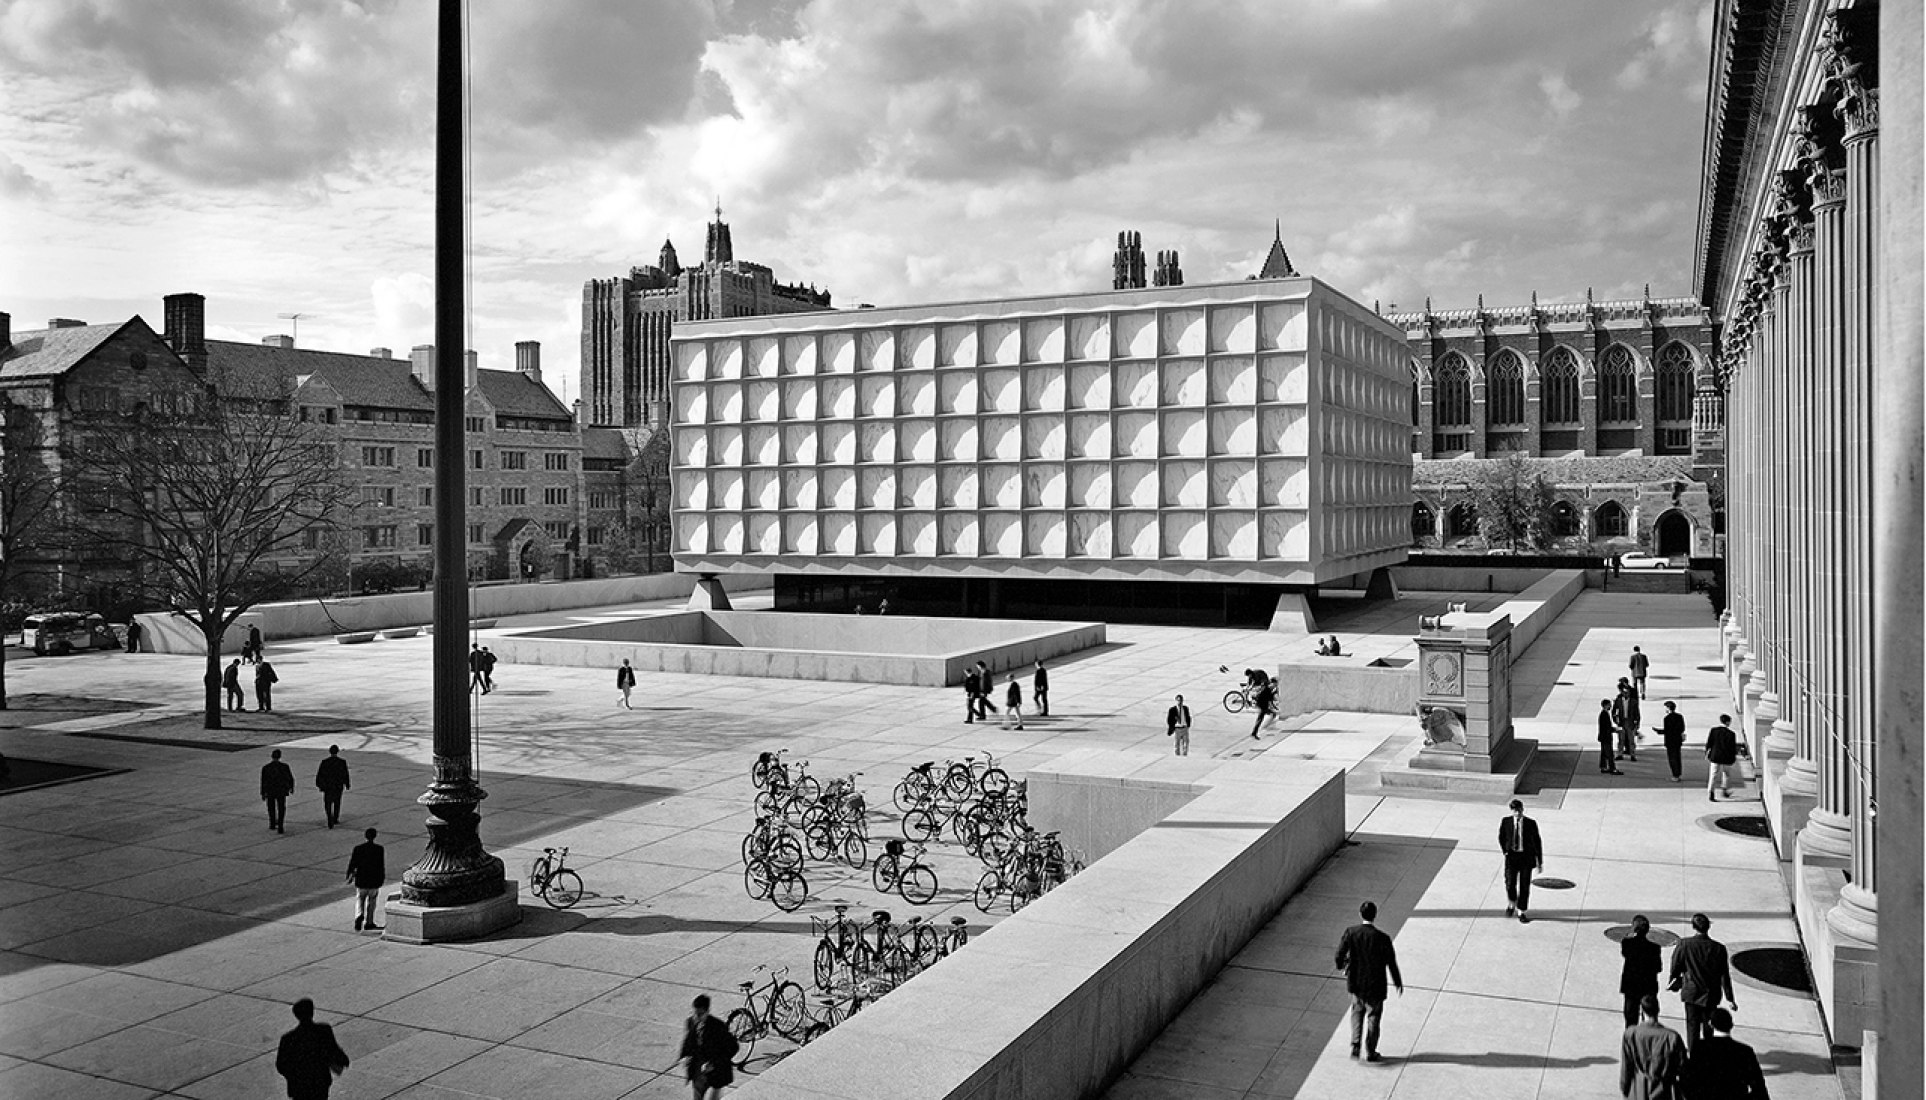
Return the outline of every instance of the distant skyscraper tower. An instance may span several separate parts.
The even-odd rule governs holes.
[[[831,293],[811,286],[778,284],[767,266],[734,259],[731,233],[718,204],[715,220],[707,226],[703,263],[693,267],[682,267],[673,244],[665,240],[656,265],[631,268],[627,276],[587,281],[583,293],[580,391],[586,425],[611,427],[664,426],[669,414],[670,336],[672,322],[815,311],[830,308]]]
[[[1119,233],[1117,248],[1113,258],[1113,289],[1133,289],[1146,287],[1146,267],[1140,232],[1126,230]]]
[[[1151,285],[1160,287],[1167,286],[1183,286],[1184,280],[1177,250],[1159,250]]]

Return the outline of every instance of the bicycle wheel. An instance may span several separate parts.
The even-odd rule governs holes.
[[[769,862],[779,867],[800,868],[806,860],[802,845],[793,834],[783,833],[774,838],[769,845],[764,858]]]
[[[951,765],[944,778],[942,788],[951,798],[959,800],[964,799],[971,793],[976,781],[969,765],[957,763]]]
[[[921,967],[927,967],[933,965],[939,959],[940,941],[937,931],[926,923],[920,923],[914,928],[911,938],[910,949],[917,959]]]
[[[896,880],[898,869],[898,858],[887,853],[878,857],[872,867],[872,879],[875,889],[880,893],[890,893]]]
[[[819,823],[805,829],[806,850],[811,857],[820,860],[832,859],[838,852],[840,847],[826,825]]]
[[[800,1043],[805,1046],[827,1033],[831,1027],[830,1022],[818,1021],[813,1023],[803,1032]]]
[[[1223,706],[1230,714],[1239,714],[1245,709],[1247,702],[1243,694],[1237,690],[1226,693],[1223,699]]]
[[[772,865],[766,861],[758,860],[744,867],[744,882],[746,891],[751,899],[759,900],[769,897],[773,886]]]
[[[830,991],[833,985],[835,972],[836,952],[830,941],[826,938],[819,941],[814,954],[813,967],[813,978],[817,988],[826,992]]]
[[[785,869],[777,874],[772,885],[771,899],[780,911],[792,912],[800,908],[808,900],[808,884],[801,872],[791,869]]]
[[[973,891],[973,903],[983,913],[989,913],[1003,891],[1002,875],[994,868],[984,872]]]
[[[1007,831],[999,827],[983,834],[980,841],[978,855],[986,864],[1000,865],[1007,859],[1014,843]]]
[[[942,823],[933,811],[925,809],[919,809],[906,814],[903,820],[902,829],[905,838],[912,840],[929,841],[939,836],[942,830]]]
[[[799,777],[794,784],[795,789],[804,802],[812,805],[820,799],[822,787],[820,783],[813,777],[805,774]]]
[[[753,1048],[762,1031],[761,1025],[753,1012],[746,1008],[738,1008],[730,1012],[726,1020],[726,1025],[731,1036],[735,1038],[739,1046],[738,1059],[733,1063],[738,1067],[746,1065],[751,1056]]]
[[[919,807],[924,800],[924,796],[927,789],[927,781],[917,782],[921,778],[920,773],[913,772],[896,786],[892,794],[892,800],[899,812],[908,812]]]
[[[843,837],[841,847],[841,859],[853,868],[861,870],[868,860],[867,844],[862,836],[854,832],[850,832]]]
[[[798,1038],[810,1022],[807,1006],[807,995],[802,986],[795,981],[784,981],[775,990],[772,1000],[772,1022],[778,1033],[793,1039]]]
[[[769,757],[764,756],[758,758],[752,768],[751,776],[754,786],[759,789],[767,785],[771,769]]]
[[[538,895],[544,891],[550,874],[551,864],[547,856],[537,858],[531,862],[528,868],[526,877],[530,890]]]
[[[997,767],[988,768],[981,778],[979,785],[985,795],[994,798],[1001,797],[1007,793],[1010,787],[1010,777],[1004,769]]]
[[[583,882],[573,870],[563,869],[556,872],[550,880],[544,895],[546,901],[553,907],[560,909],[572,908],[580,899],[583,893]]]
[[[913,905],[927,905],[937,892],[938,882],[935,872],[926,865],[917,862],[903,870],[899,886],[901,895]]]

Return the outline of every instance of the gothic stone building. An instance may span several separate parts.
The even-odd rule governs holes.
[[[665,240],[657,265],[632,267],[627,276],[587,281],[582,292],[581,389],[586,424],[604,427],[664,427],[668,421],[670,334],[674,322],[820,311],[830,308],[830,292],[776,282],[769,267],[735,259],[730,231],[718,208],[708,228],[703,263],[683,268],[672,243]]]

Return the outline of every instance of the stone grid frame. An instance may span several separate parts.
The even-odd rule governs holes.
[[[845,572],[947,571],[960,575],[1070,575],[1176,579],[1327,580],[1400,558],[1409,542],[1410,469],[1407,357],[1402,330],[1310,279],[714,322],[679,327],[675,339],[672,426],[675,557],[684,569],[803,569],[832,564]]]

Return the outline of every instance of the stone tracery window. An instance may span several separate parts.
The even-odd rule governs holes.
[[[1599,423],[1635,423],[1638,419],[1636,361],[1630,349],[1622,344],[1614,344],[1606,350],[1600,361],[1597,396]]]
[[[1689,348],[1679,341],[1666,344],[1659,356],[1656,374],[1658,421],[1684,422],[1692,420],[1695,367],[1694,358]]]
[[[1542,372],[1542,407],[1544,421],[1549,424],[1575,424],[1579,423],[1580,381],[1579,364],[1575,353],[1569,348],[1561,346],[1552,350],[1545,360]]]
[[[1488,406],[1490,422],[1495,425],[1521,425],[1525,423],[1525,392],[1523,363],[1515,352],[1503,351],[1494,359],[1488,373]]]
[[[1435,424],[1439,429],[1467,427],[1472,425],[1470,372],[1469,365],[1463,357],[1454,352],[1446,356],[1434,374],[1434,404]]]
[[[1626,536],[1628,531],[1628,515],[1624,508],[1615,501],[1607,501],[1594,511],[1594,537],[1605,538]]]

